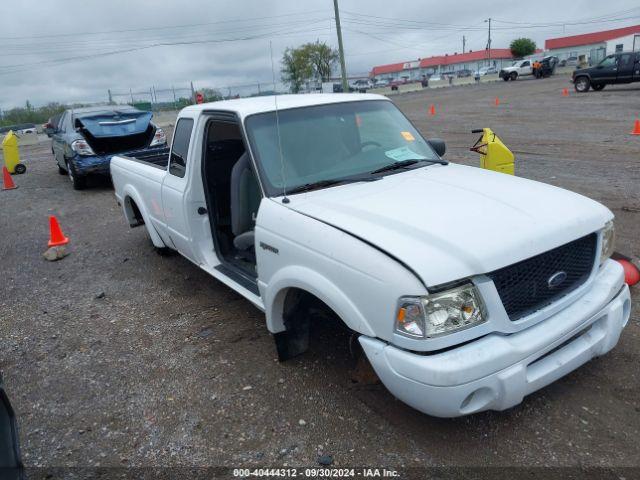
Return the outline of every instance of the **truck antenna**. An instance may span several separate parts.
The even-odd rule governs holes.
[[[273,54],[272,41],[270,41],[270,52],[272,75],[274,94],[275,113],[276,119],[276,126],[278,142],[278,147],[281,167],[281,171],[283,195],[282,203],[287,204],[290,202],[286,195],[285,166],[282,149],[280,128],[279,121],[279,116],[277,96],[276,82],[274,65]]]

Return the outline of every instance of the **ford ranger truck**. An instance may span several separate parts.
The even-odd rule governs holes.
[[[613,215],[606,207],[584,196],[542,183],[445,161],[443,141],[426,139],[388,98],[371,94],[312,94],[230,100],[187,107],[179,113],[169,154],[145,158],[112,157],[111,170],[115,194],[130,227],[145,226],[155,248],[175,250],[263,310],[281,361],[303,353],[308,347],[312,309],[325,307],[359,335],[359,342],[381,381],[396,397],[430,416],[453,417],[486,410],[503,410],[520,403],[528,395],[614,348],[630,316],[631,301],[620,264],[610,259],[614,242]]]

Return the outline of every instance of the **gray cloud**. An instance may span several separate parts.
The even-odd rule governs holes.
[[[36,106],[50,101],[73,102],[106,101],[108,88],[115,92],[148,91],[152,85],[158,88],[187,88],[191,80],[198,87],[220,88],[261,82],[263,88],[270,88],[271,76],[269,45],[271,39],[277,69],[285,47],[319,39],[336,45],[332,0],[240,0],[232,1],[112,0],[108,2],[80,0],[22,0],[11,4],[11,15],[0,15],[0,107],[4,109],[23,105],[28,98]],[[498,20],[494,23],[493,48],[507,47],[512,38],[529,35],[542,47],[546,38],[631,25],[640,23],[640,10],[634,0],[613,0],[608,2],[540,0],[535,2],[493,1],[489,10],[476,1],[441,2],[412,0],[340,0],[349,74],[365,74],[375,65],[462,51],[462,35],[467,36],[467,49],[484,49],[487,38],[485,18],[490,14]],[[540,23],[572,22],[621,12],[622,21],[588,24],[527,28],[501,21]],[[153,47],[112,55],[94,56],[106,52],[139,48],[149,44],[198,41],[210,42]],[[88,36],[86,32],[115,31],[122,32]],[[148,29],[200,24],[186,28]],[[63,61],[75,57],[88,57],[83,59]]]

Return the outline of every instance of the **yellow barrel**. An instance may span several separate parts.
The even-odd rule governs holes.
[[[515,156],[504,144],[496,134],[489,128],[483,128],[481,137],[471,149],[480,154],[480,167],[503,173],[515,175]]]
[[[4,161],[9,173],[24,173],[24,166],[20,162],[20,158],[18,144],[18,138],[13,131],[10,131],[5,137],[2,143]]]

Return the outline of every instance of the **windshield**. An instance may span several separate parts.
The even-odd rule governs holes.
[[[245,122],[249,140],[263,178],[265,188],[270,196],[281,194],[284,186],[287,190],[303,185],[365,174],[394,163],[409,160],[439,160],[434,151],[405,117],[390,101],[372,100],[329,104],[279,111],[280,139],[284,169],[281,164],[279,151],[275,111],[249,116]]]

